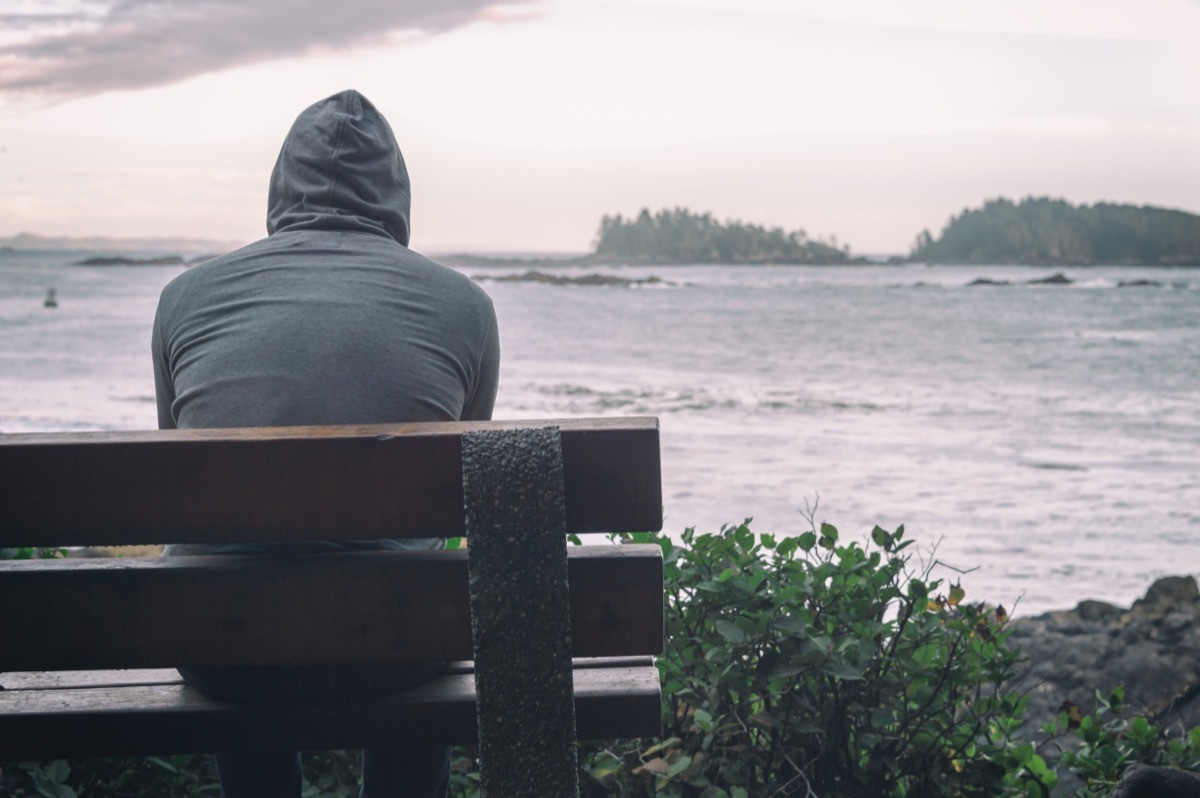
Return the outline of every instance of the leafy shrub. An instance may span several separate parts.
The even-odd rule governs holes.
[[[1124,702],[1124,689],[1116,686],[1106,695],[1097,691],[1095,708],[1090,715],[1082,715],[1073,704],[1065,701],[1056,721],[1045,725],[1042,731],[1049,736],[1043,745],[1060,741],[1065,737],[1067,741],[1061,756],[1061,767],[1073,771],[1084,784],[1075,794],[1081,798],[1106,798],[1127,768],[1135,764],[1144,764],[1200,771],[1200,727],[1174,734],[1154,725],[1142,715],[1130,715]]]
[[[764,795],[881,796],[996,795],[1008,769],[1014,786],[1046,768],[1030,747],[1027,755],[1009,740],[1023,705],[999,686],[1012,676],[1019,653],[1004,647],[1006,612],[965,602],[962,588],[930,577],[929,568],[913,573],[902,526],[893,533],[877,527],[866,544],[843,543],[831,524],[782,541],[741,524],[714,535],[685,531],[682,546],[658,536],[665,560],[667,647],[659,662],[664,692],[663,739],[602,748],[585,757],[588,793],[739,798]]]
[[[66,556],[68,549],[55,547],[17,547],[15,548],[0,548],[0,560],[52,559]]]
[[[14,798],[70,798],[96,796],[115,798],[122,796],[160,796],[164,798],[194,798],[220,795],[211,758],[204,753],[160,757],[132,757],[91,759],[72,761],[27,762],[5,765],[0,774],[0,794]]]

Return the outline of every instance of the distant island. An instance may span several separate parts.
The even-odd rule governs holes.
[[[180,265],[186,263],[180,255],[139,258],[134,258],[122,256],[96,256],[77,261],[75,265],[88,266],[122,266],[126,265],[147,266]]]
[[[1073,205],[1065,200],[1046,197],[1028,197],[1017,202],[1002,198],[988,200],[980,209],[966,209],[950,219],[937,239],[928,230],[920,232],[908,257],[892,257],[888,263],[1060,266],[1125,265],[1164,266],[1200,266],[1200,215],[1160,207],[1107,203]],[[802,229],[793,232],[735,221],[720,223],[708,213],[696,214],[683,207],[652,214],[645,208],[634,218],[605,215],[601,221],[594,253],[581,260],[589,262],[683,263],[840,265],[868,263],[866,258],[852,256],[850,246],[839,243],[835,237],[810,239]]]
[[[852,259],[849,246],[839,246],[836,237],[811,239],[804,230],[787,231],[778,227],[768,228],[739,221],[719,222],[710,213],[696,214],[685,208],[664,209],[652,214],[645,208],[635,217],[628,220],[619,215],[602,217],[593,259],[600,260],[617,258],[634,262],[684,264],[808,264],[839,265],[865,261]]]
[[[950,220],[936,239],[926,230],[919,234],[909,257],[909,261],[937,264],[1072,266],[1114,265],[1179,266],[1200,265],[1200,215],[1157,207],[1104,203],[1077,206],[1061,199],[1029,196],[1018,203],[1002,198],[988,200],[980,209],[966,209]]]
[[[12,236],[0,237],[0,251],[68,251],[91,252],[142,252],[147,253],[176,252],[188,254],[227,252],[241,246],[242,242],[222,241],[194,238],[140,238],[45,236],[24,232]]]

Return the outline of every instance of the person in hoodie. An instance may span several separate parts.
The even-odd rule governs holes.
[[[152,349],[159,428],[207,428],[471,420],[490,419],[497,389],[499,357],[497,324],[491,300],[473,281],[410,250],[410,184],[404,161],[388,122],[364,96],[346,90],[314,104],[299,114],[283,144],[269,184],[266,238],[187,270],[163,289],[153,326]],[[391,692],[428,677],[438,666],[410,668],[179,669],[186,679],[206,693],[229,699],[329,698]],[[448,791],[449,749],[440,746],[363,752],[364,795],[442,796]],[[224,796],[299,796],[302,779],[297,752],[215,755]],[[318,552],[345,549],[430,548],[437,541],[369,541],[167,546],[166,554]]]

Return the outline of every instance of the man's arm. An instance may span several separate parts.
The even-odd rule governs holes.
[[[175,395],[172,377],[170,371],[170,361],[161,327],[161,307],[156,314],[152,330],[151,345],[159,429],[175,429],[176,425],[172,410]]]
[[[491,316],[487,334],[481,353],[474,391],[465,404],[461,420],[491,420],[498,387],[500,353],[497,323],[493,312]]]

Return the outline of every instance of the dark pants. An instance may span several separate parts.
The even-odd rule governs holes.
[[[400,668],[368,667],[302,668],[179,668],[185,680],[204,693],[218,699],[248,702],[314,701],[360,699],[397,692],[428,679],[442,670],[441,663]],[[449,791],[450,747],[425,743],[398,749],[363,750],[362,770],[363,776],[361,798],[445,798]],[[228,752],[215,754],[223,798],[299,798],[301,791],[301,768],[299,752]]]

